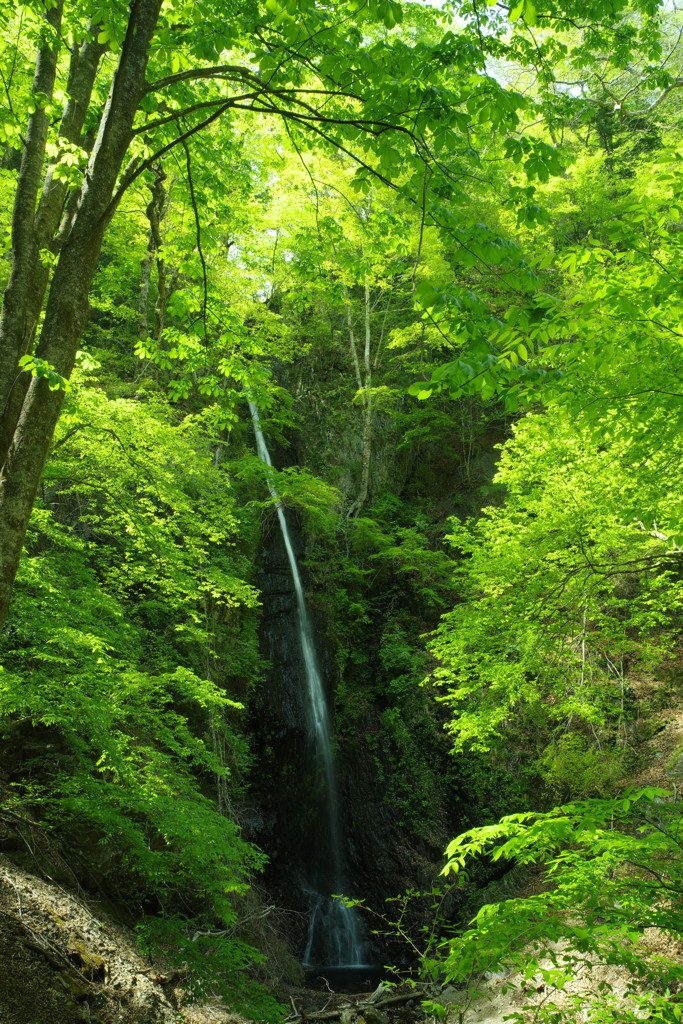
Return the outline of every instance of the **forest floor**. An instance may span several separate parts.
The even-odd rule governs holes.
[[[0,1024],[200,1024],[250,1024],[215,1000],[192,1006],[183,1004],[182,977],[140,953],[133,930],[120,922],[121,915],[81,889],[75,876],[42,828],[12,812],[0,809],[0,928]],[[653,708],[642,718],[637,742],[639,768],[623,783],[634,786],[655,785],[671,789],[683,786],[683,696],[676,689],[645,676],[632,682],[642,707]],[[449,989],[433,994],[444,1007],[447,1020],[456,1024],[503,1024],[504,1018],[524,1005],[568,1004],[582,985],[587,997],[605,979],[618,991],[628,981],[610,968],[595,965],[562,994],[542,984],[522,986],[521,979],[489,978],[471,992]],[[419,1005],[429,993],[398,988],[352,996],[297,988],[280,997],[288,1006],[290,1024],[318,1021],[336,1021],[343,1024],[431,1024],[437,1019]],[[668,954],[683,953],[654,932],[646,940]],[[514,981],[520,982],[510,991],[503,991]]]
[[[81,890],[50,879],[45,866],[57,856],[42,831],[30,825],[31,842],[43,847],[34,851],[42,865],[41,874],[20,866],[8,855],[0,854],[0,1024],[256,1024],[226,1009],[218,1000],[184,1006],[181,977],[158,961],[151,960],[139,951],[133,930],[118,922],[104,906]],[[363,1008],[373,994],[345,995],[308,989],[293,989],[289,1002],[292,1020],[338,1020],[343,1024],[351,1024],[361,1019],[370,1024],[413,1024],[417,1016],[403,994],[391,989],[375,994],[376,1004]],[[0,810],[0,846],[7,845],[18,832],[27,836],[27,822],[11,823],[10,816]]]

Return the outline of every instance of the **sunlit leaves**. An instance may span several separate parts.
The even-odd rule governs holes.
[[[50,363],[43,359],[30,355],[24,355],[19,361],[19,365],[23,371],[30,373],[33,377],[42,378],[48,383],[50,390],[66,390],[68,383],[66,379],[60,374],[55,369]]]
[[[507,983],[507,991],[518,990],[513,1001],[521,1007],[511,1018],[520,1021],[537,1009],[525,996],[541,980],[549,989],[544,998],[553,1019],[567,1019],[567,1013],[588,1011],[604,1022],[635,1019],[654,1009],[658,1020],[672,1024],[680,1017],[676,992],[680,985],[682,967],[674,955],[654,951],[644,937],[650,928],[676,939],[681,927],[679,897],[683,888],[683,864],[680,845],[680,808],[673,793],[650,787],[611,800],[597,799],[563,805],[545,813],[527,812],[505,816],[498,824],[470,830],[455,839],[448,847],[445,873],[464,874],[472,862],[482,855],[523,865],[540,865],[547,878],[536,894],[483,905],[468,929],[447,945],[447,958],[435,961],[452,983],[468,983],[478,972],[516,972]],[[580,989],[580,979],[587,965],[603,962],[622,972],[618,985],[612,973],[604,983]],[[569,980],[579,991],[574,1000],[553,1003]]]
[[[537,24],[537,12],[535,4],[530,0],[519,0],[519,2],[514,2],[510,8],[509,13],[509,21],[514,22],[521,18],[526,24],[533,27]]]
[[[0,707],[4,729],[12,734],[17,722],[53,729],[64,755],[59,763],[46,760],[34,777],[30,798],[52,820],[116,845],[132,878],[149,891],[201,893],[225,922],[234,916],[227,894],[243,888],[247,874],[261,864],[260,855],[241,840],[234,822],[218,813],[198,782],[211,773],[227,778],[227,769],[204,739],[209,728],[219,732],[236,765],[243,761],[243,742],[227,723],[243,704],[228,691],[229,680],[243,688],[258,662],[249,627],[230,644],[230,663],[209,672],[206,665],[219,636],[225,644],[246,609],[255,607],[258,595],[244,578],[248,568],[239,551],[240,525],[227,475],[217,467],[201,418],[178,424],[162,402],[107,398],[103,391],[79,382],[69,393],[68,404],[44,478],[45,506],[35,511],[15,597],[13,626],[3,637]],[[95,361],[85,356],[78,361],[90,373],[100,369]]]
[[[648,463],[630,463],[628,442],[593,439],[590,432],[557,413],[525,418],[504,448],[497,480],[507,488],[505,505],[486,509],[481,519],[464,525],[454,520],[451,540],[466,557],[457,573],[465,602],[444,617],[431,646],[442,665],[435,673],[445,687],[444,700],[455,709],[450,728],[458,745],[487,746],[487,737],[499,735],[510,716],[521,730],[529,720],[551,732],[561,721],[592,722],[595,728],[607,725],[619,696],[620,672],[615,668],[625,660],[661,658],[673,628],[673,615],[683,598],[675,573],[677,562],[662,534],[683,515],[683,496],[658,485],[666,477],[669,454],[651,450]]]
[[[524,136],[506,138],[504,145],[506,156],[516,164],[522,164],[526,174],[530,180],[536,178],[542,182],[547,182],[551,176],[559,174],[564,170],[565,162],[562,154],[554,147],[540,139],[531,139]]]

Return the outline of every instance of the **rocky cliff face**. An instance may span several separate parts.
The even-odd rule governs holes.
[[[328,539],[306,535],[306,522],[290,515],[290,524],[303,571],[322,673],[337,728],[337,762],[343,823],[352,891],[378,913],[385,913],[385,900],[409,889],[429,890],[437,881],[445,845],[460,828],[468,796],[458,788],[458,770],[449,755],[441,717],[429,693],[419,691],[420,672],[425,663],[420,635],[438,622],[438,610],[423,607],[401,579],[366,583],[357,594],[360,620],[356,631],[332,591],[341,585],[335,567],[343,555]],[[254,773],[248,835],[270,855],[265,882],[279,901],[304,915],[292,928],[294,940],[303,949],[307,903],[301,881],[311,874],[311,829],[315,828],[311,751],[307,748],[301,699],[303,668],[297,633],[296,604],[286,555],[274,516],[264,532],[258,583],[262,593],[261,649],[270,666],[255,700],[251,725],[256,739],[257,769]],[[431,537],[443,536],[446,515],[454,511],[462,468],[438,445],[422,453],[401,444],[402,428],[397,418],[378,414],[371,475],[370,504],[362,513],[373,516],[372,502],[383,496],[413,506],[417,517],[428,504]],[[302,410],[303,427],[285,457],[315,472],[353,500],[360,449],[357,409],[330,407],[320,401]],[[392,677],[380,650],[388,625],[402,617],[408,622],[415,663],[400,685],[419,695],[409,698],[409,712],[391,691]],[[481,463],[475,475],[480,482],[493,465],[490,437],[476,454]],[[282,451],[273,460],[282,466]],[[358,561],[359,572],[368,568]]]
[[[247,813],[248,836],[270,855],[265,882],[280,903],[304,915],[294,919],[293,940],[303,951],[309,906],[305,882],[316,874],[314,856],[317,802],[315,766],[306,734],[301,695],[304,669],[298,637],[296,604],[282,540],[273,528],[267,535],[259,581],[263,599],[262,651],[269,664],[262,688],[255,701],[251,725],[255,739],[258,767],[253,779],[250,803],[255,806]],[[347,720],[343,734],[337,737],[337,765],[342,823],[351,892],[382,914],[385,900],[409,889],[431,889],[439,873],[443,848],[459,827],[459,800],[447,787],[433,796],[436,812],[419,832],[392,799],[398,781],[394,775],[408,772],[381,733],[381,708],[371,702],[351,728]],[[324,617],[314,614],[318,655],[332,709],[340,675]],[[447,756],[446,745],[435,724],[431,749],[423,749],[424,765]],[[303,554],[302,537],[295,532],[299,554]],[[402,776],[399,783],[410,786],[410,779]]]

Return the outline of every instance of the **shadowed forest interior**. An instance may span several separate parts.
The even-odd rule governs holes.
[[[683,837],[679,800],[683,766],[683,11],[676,0],[453,0],[440,6],[395,0],[30,0],[0,9],[0,656],[0,1012],[1,1024],[270,1024],[336,1020],[343,1024],[566,1024],[680,1020],[683,1012]]]

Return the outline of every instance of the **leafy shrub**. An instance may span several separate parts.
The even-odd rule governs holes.
[[[654,1009],[658,1022],[680,1021],[683,1007],[683,965],[675,955],[654,952],[644,939],[647,929],[657,928],[676,946],[683,928],[683,823],[680,806],[668,791],[647,788],[610,800],[597,799],[574,802],[545,813],[528,812],[506,816],[494,825],[469,830],[449,844],[444,872],[466,879],[469,865],[482,856],[523,865],[540,865],[546,878],[538,893],[486,905],[480,910],[469,929],[447,943],[424,966],[429,971],[445,971],[448,983],[465,984],[486,972],[520,972],[517,980],[509,979],[510,988],[540,977],[549,986],[561,989],[585,967],[597,962],[623,969],[627,977],[625,993],[617,993],[609,981],[576,1006],[560,1010],[548,1000],[541,1010],[528,1005],[509,1017],[521,1023],[533,1007],[536,1020],[550,1022],[586,1019],[575,1014],[586,1011],[586,999],[596,1004],[591,1019],[607,1022],[634,1019],[642,1008]]]
[[[192,424],[174,424],[167,409],[126,400],[109,401],[103,393],[75,386],[46,475],[42,505],[33,516],[7,627],[0,638],[0,726],[6,740],[2,760],[13,776],[14,792],[60,832],[82,838],[81,855],[114,880],[121,896],[135,896],[171,914],[179,904],[189,912],[203,912],[215,927],[231,927],[235,918],[234,899],[264,862],[262,853],[243,840],[229,810],[249,758],[238,721],[243,704],[231,696],[232,684],[245,692],[259,662],[249,610],[256,605],[256,592],[242,577],[247,567],[233,495],[225,471],[214,466],[204,438]],[[246,958],[236,944],[223,949],[234,954],[236,971]]]
[[[187,1002],[195,1002],[217,995],[231,1008],[265,1024],[278,1024],[283,1018],[286,1009],[259,984],[248,977],[248,970],[264,958],[258,951],[232,934],[229,929],[209,930],[203,921],[185,919],[176,915],[163,918],[149,916],[138,927],[138,941],[143,952],[150,956],[162,955],[167,963],[179,971],[184,997]]]
[[[457,749],[487,750],[495,738],[514,736],[516,745],[541,752],[555,741],[546,767],[562,753],[561,734],[623,735],[627,710],[624,700],[626,674],[633,669],[659,663],[675,638],[683,592],[679,572],[680,556],[664,532],[674,528],[682,513],[680,496],[666,485],[669,453],[638,463],[621,436],[598,440],[591,432],[572,421],[559,409],[525,417],[503,449],[496,481],[507,488],[505,505],[483,509],[481,517],[463,523],[453,519],[451,541],[461,558],[454,575],[462,600],[444,615],[429,644],[440,664],[433,675],[443,688],[443,700],[453,714],[449,728]],[[571,796],[587,795],[594,789],[572,790]]]

